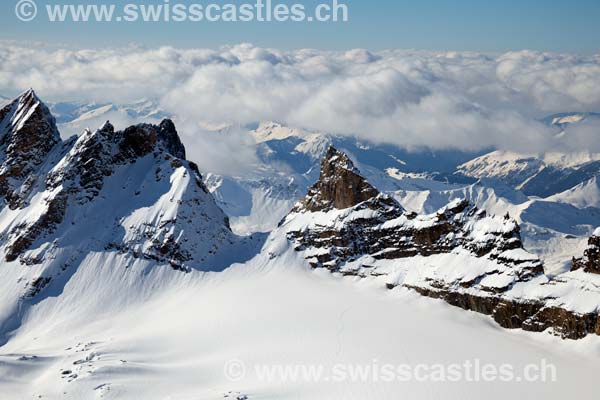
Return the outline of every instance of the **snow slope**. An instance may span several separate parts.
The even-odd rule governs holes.
[[[597,177],[595,177],[587,181],[578,185],[573,188],[561,193],[549,197],[547,200],[570,204],[576,207],[581,208],[593,207],[600,208],[600,184]]]
[[[461,311],[403,290],[385,291],[377,280],[360,282],[306,269],[295,254],[288,253],[276,262],[263,255],[245,265],[239,265],[219,274],[194,272],[182,274],[167,268],[151,268],[149,261],[133,261],[128,268],[118,267],[130,263],[120,255],[105,256],[92,254],[84,261],[60,296],[45,299],[29,313],[26,323],[0,351],[0,391],[3,399],[43,398],[112,399],[134,398],[153,399],[223,399],[229,391],[247,395],[251,399],[360,399],[373,398],[466,399],[542,396],[548,399],[561,399],[573,392],[592,397],[596,393],[595,374],[599,366],[600,344],[596,337],[577,342],[563,342],[555,337],[507,331],[492,325],[487,318]],[[393,383],[363,381],[351,383],[262,381],[253,371],[252,364],[322,364],[327,368],[337,364],[443,364],[460,363],[476,360],[497,364],[511,363],[517,368],[544,360],[557,366],[559,380],[555,383],[468,383],[403,382]],[[233,382],[224,376],[224,365],[231,359],[243,360],[247,369],[246,378]],[[277,251],[279,243],[268,243],[270,251]]]

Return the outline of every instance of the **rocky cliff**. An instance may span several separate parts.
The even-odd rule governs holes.
[[[600,229],[599,227],[590,238],[588,242],[588,246],[584,252],[583,258],[574,258],[573,261],[572,271],[580,270],[581,269],[588,273],[600,274]]]
[[[49,154],[61,141],[55,120],[46,106],[39,100],[34,91],[30,89],[0,110],[0,198],[3,198],[11,209],[19,208],[25,206],[24,201],[31,192],[36,175]]]

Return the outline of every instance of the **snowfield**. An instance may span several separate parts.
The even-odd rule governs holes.
[[[439,301],[424,298],[406,290],[387,291],[377,279],[357,281],[307,269],[296,253],[288,252],[276,262],[263,255],[244,265],[236,265],[222,273],[180,273],[168,267],[154,267],[143,261],[130,261],[121,255],[89,254],[59,297],[46,298],[31,310],[22,326],[2,349],[0,355],[0,391],[3,399],[43,398],[48,399],[223,399],[230,392],[245,395],[250,399],[380,399],[405,397],[423,399],[495,399],[537,397],[559,400],[573,393],[592,398],[597,391],[595,377],[600,365],[600,341],[595,336],[577,342],[564,341],[552,336],[505,330],[496,326],[489,318],[450,307]],[[462,382],[458,383],[410,382],[264,382],[253,373],[253,365],[318,365],[387,363],[401,365],[461,363],[477,359],[484,363],[500,364],[511,363],[516,369],[545,360],[557,367],[557,383]],[[224,375],[224,367],[229,360],[242,360],[247,369],[246,378],[232,382]],[[274,252],[282,243],[268,243]]]

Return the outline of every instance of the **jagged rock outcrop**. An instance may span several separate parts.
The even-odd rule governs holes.
[[[583,258],[573,258],[572,272],[581,269],[588,273],[600,274],[600,228],[593,233],[588,242],[588,246],[584,252]]]
[[[534,256],[514,258],[512,251],[522,249],[518,224],[508,217],[504,218],[488,217],[484,211],[478,209],[465,200],[454,202],[433,215],[423,216],[407,212],[392,198],[379,192],[361,177],[347,155],[331,147],[323,160],[320,179],[309,191],[308,195],[292,211],[285,221],[291,221],[287,231],[288,237],[295,242],[298,250],[309,249],[318,254],[309,259],[314,267],[327,267],[335,271],[343,264],[368,254],[376,259],[394,259],[448,253],[457,248],[462,248],[480,257],[486,256],[501,263],[514,266],[523,265],[523,270],[519,272],[522,277],[534,276],[543,272],[540,261]]]
[[[53,148],[61,142],[55,119],[51,114],[49,110],[40,100],[31,88],[0,111],[0,195],[11,209],[21,208],[33,187],[37,172]]]
[[[320,178],[316,184],[310,188],[308,194],[296,210],[304,209],[311,212],[322,211],[328,211],[332,209],[345,209],[374,198],[380,193],[372,186],[360,175],[347,155],[330,146],[321,164],[321,171]]]
[[[600,321],[598,314],[600,303],[599,282],[590,281],[581,287],[581,277],[575,272],[552,278],[545,276],[542,263],[538,258],[523,249],[518,223],[507,215],[503,217],[489,216],[465,200],[455,201],[432,215],[419,215],[404,211],[400,205],[368,184],[354,167],[348,157],[331,147],[323,161],[320,179],[311,189],[308,194],[281,223],[280,228],[313,268],[324,268],[347,275],[384,279],[388,288],[405,287],[429,297],[442,299],[454,306],[492,316],[499,325],[511,329],[519,328],[539,332],[549,330],[565,338],[578,339],[594,333],[600,334]],[[590,250],[587,254],[586,266],[596,253]]]
[[[85,131],[81,136],[62,142],[52,116],[33,91],[28,91],[2,110],[0,159],[3,163],[0,172],[0,194],[4,196],[9,207],[22,210],[3,223],[4,228],[0,233],[0,244],[7,262],[19,260],[28,265],[43,264],[46,255],[63,246],[71,246],[84,253],[86,249],[117,251],[138,257],[169,264],[178,269],[196,268],[214,261],[239,240],[230,230],[228,219],[216,204],[203,182],[196,165],[184,159],[186,152],[173,122],[167,119],[157,125],[139,124],[117,132],[109,122],[96,131]]]
[[[172,120],[168,119],[165,119],[159,124],[158,139],[164,146],[167,151],[172,155],[177,158],[183,159],[187,159],[186,155],[186,151],[184,146],[178,134],[174,124]]]

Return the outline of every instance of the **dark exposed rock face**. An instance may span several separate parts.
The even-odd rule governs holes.
[[[499,296],[479,296],[470,293],[447,290],[438,290],[416,286],[404,285],[406,287],[416,291],[424,296],[444,300],[449,304],[463,309],[491,316],[501,327],[508,329],[521,329],[532,332],[543,332],[551,328],[553,333],[565,339],[577,340],[584,338],[590,334],[600,335],[600,316],[596,313],[579,313],[558,307],[549,307],[541,300],[521,300],[506,298]]]
[[[186,151],[184,146],[180,139],[174,124],[170,119],[166,119],[161,122],[159,126],[158,139],[162,142],[169,153],[175,157],[181,159],[186,159]]]
[[[11,103],[5,106],[0,112],[0,197],[4,198],[10,209],[16,209],[22,207],[35,182],[36,173],[50,152],[61,140],[57,129],[55,120],[47,108],[39,99],[33,90],[29,90]]]
[[[501,327],[539,332],[549,329],[564,338],[579,339],[589,334],[600,334],[600,320],[597,312],[577,312],[561,305],[569,302],[547,301],[553,299],[552,288],[557,287],[556,294],[570,288],[570,277],[551,279],[545,277],[541,260],[523,250],[518,224],[508,216],[501,218],[489,216],[466,201],[456,201],[432,215],[422,216],[406,212],[392,199],[378,192],[361,177],[347,157],[332,148],[326,154],[320,179],[281,225],[297,251],[302,251],[313,268],[326,268],[346,275],[367,276],[410,275],[413,268],[421,269],[408,278],[398,281],[391,279],[387,285],[389,289],[401,286],[414,290],[425,296],[442,299],[451,305],[491,316]],[[600,239],[592,238],[584,258],[575,262],[576,268],[584,268],[590,272],[597,270]],[[436,266],[426,261],[419,262],[419,257],[440,256],[450,253],[460,255],[467,251],[472,255],[455,265],[445,265],[446,258],[438,258]],[[399,270],[391,271],[385,260],[402,260],[409,258],[414,261],[398,265]],[[522,297],[528,288],[535,292],[547,287],[549,292],[538,297]],[[595,287],[592,283],[585,293],[594,297]],[[511,291],[517,287],[524,288],[515,296]]]
[[[319,211],[326,211],[333,208],[338,209],[343,209],[351,207],[377,196],[378,191],[373,187],[361,176],[358,173],[348,156],[331,146],[328,150],[321,165],[321,173],[319,181],[310,189],[308,194],[302,203],[301,208],[312,212]]]
[[[600,237],[595,234],[590,237],[588,242],[588,246],[584,253],[583,258],[574,258],[572,268],[573,271],[581,269],[589,273],[600,274]]]
[[[24,223],[20,224],[11,231],[10,235],[11,239],[6,248],[5,260],[10,262],[15,260],[25,251],[44,233],[51,233],[62,221],[66,212],[67,202],[67,196],[63,192],[51,199],[46,200],[46,210],[42,213],[38,219],[31,223]]]

